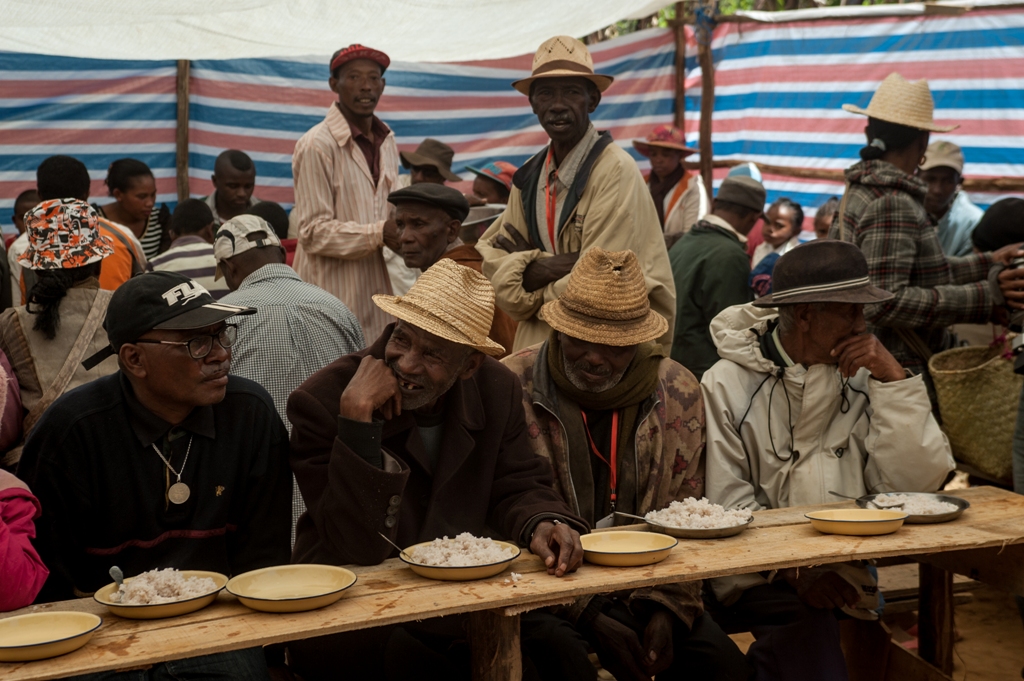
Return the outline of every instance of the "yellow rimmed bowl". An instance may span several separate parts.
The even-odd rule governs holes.
[[[655,564],[667,558],[678,542],[674,537],[659,532],[613,531],[597,532],[584,535],[580,537],[584,552],[584,559],[593,564],[616,567],[631,567]]]
[[[119,589],[116,583],[108,584],[94,594],[94,600],[105,606],[115,615],[130,619],[156,619],[179,616],[197,611],[211,604],[228,582],[227,576],[217,572],[194,570],[182,570],[178,573],[185,578],[196,577],[213,579],[216,588],[209,592],[182,600],[166,603],[142,605],[123,604],[111,600],[112,595]],[[126,578],[124,583],[128,583],[134,578]]]
[[[275,613],[286,613],[307,611],[322,608],[337,602],[349,588],[357,582],[357,576],[350,570],[337,566],[314,564],[297,564],[264,568],[237,575],[227,582],[226,590],[238,598],[242,604],[254,610]]]
[[[496,541],[496,543],[513,551],[511,557],[497,562],[482,565],[466,566],[435,566],[414,562],[412,556],[417,548],[427,546],[433,542],[425,542],[408,547],[399,554],[399,558],[404,562],[417,574],[426,578],[445,581],[469,581],[487,578],[502,573],[521,553],[521,548],[509,542]]]
[[[866,509],[834,509],[817,511],[805,514],[815,529],[822,533],[855,536],[866,536],[890,534],[900,529],[904,522],[908,518],[908,514],[902,511]]]
[[[20,615],[0,620],[0,662],[23,662],[46,659],[63,655],[74,651],[86,645],[103,622],[99,616],[89,613],[64,611]]]

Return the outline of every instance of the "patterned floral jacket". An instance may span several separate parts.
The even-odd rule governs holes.
[[[635,447],[636,513],[640,515],[666,507],[671,501],[703,496],[704,490],[705,413],[699,384],[689,370],[667,357],[660,362],[658,388],[640,407]],[[569,465],[568,441],[557,415],[560,396],[547,368],[547,342],[521,351],[501,360],[522,382],[528,441],[535,452],[549,459],[555,471],[555,486],[574,512],[582,516]],[[689,626],[702,613],[701,582],[697,581],[635,590],[617,595],[629,602],[639,599],[652,600],[670,609]],[[585,596],[569,608],[568,617],[575,622],[591,599]]]

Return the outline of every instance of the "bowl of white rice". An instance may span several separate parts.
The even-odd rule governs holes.
[[[501,573],[521,554],[521,550],[513,544],[484,537],[476,537],[465,531],[453,538],[445,537],[407,547],[399,556],[416,574],[432,579],[451,581],[466,581],[487,578]]]
[[[704,539],[721,538],[737,535],[746,529],[753,520],[752,512],[742,509],[727,509],[704,498],[687,498],[681,501],[672,501],[669,506],[663,509],[649,512],[644,516],[647,524],[652,530],[680,538]]]
[[[905,522],[911,524],[929,524],[946,522],[957,518],[971,505],[968,501],[954,496],[928,493],[883,493],[867,495],[859,498],[856,503],[859,507],[868,509],[889,508],[906,512],[908,516]]]
[[[124,580],[124,586],[120,588],[116,583],[111,583],[94,593],[94,599],[108,608],[113,614],[130,619],[154,619],[178,616],[199,610],[212,603],[228,581],[227,576],[216,572],[167,568],[151,570]]]

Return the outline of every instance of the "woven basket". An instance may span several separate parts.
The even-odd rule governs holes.
[[[937,396],[944,429],[948,437],[955,458],[975,468],[983,474],[998,480],[1012,479],[1012,444],[1018,409],[1018,402],[1024,377],[1013,373],[1013,361],[1002,357],[1002,348],[976,347],[953,348],[934,355],[928,363]]]

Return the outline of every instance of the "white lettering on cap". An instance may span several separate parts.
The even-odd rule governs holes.
[[[193,280],[189,282],[181,284],[169,290],[162,295],[168,306],[172,306],[179,302],[183,304],[198,297],[203,294],[208,294],[208,292],[204,287]]]

